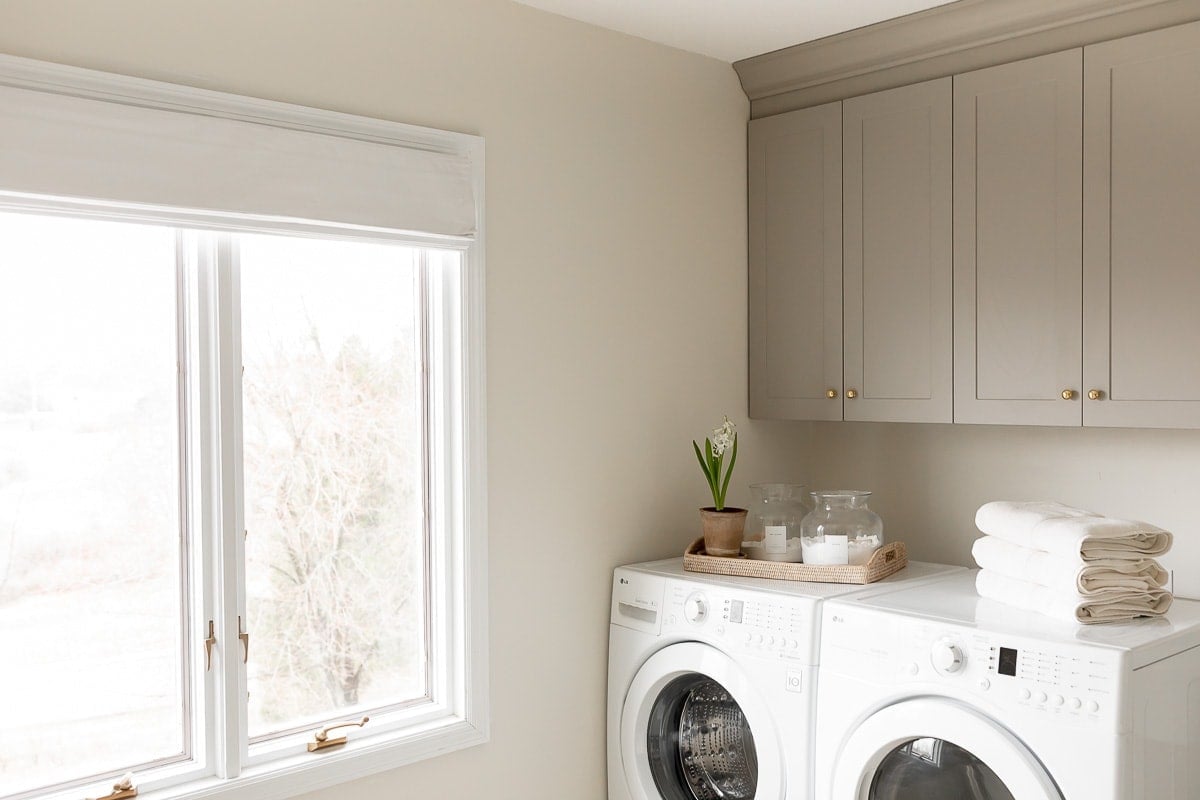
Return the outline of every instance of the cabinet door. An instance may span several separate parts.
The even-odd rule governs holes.
[[[968,73],[954,77],[954,422],[1041,425],[1079,425],[1083,422],[1080,392],[1082,373],[1082,50],[1077,49]]]
[[[841,103],[834,103],[749,122],[748,136],[749,222],[749,388],[751,418],[842,420],[841,378],[842,370],[842,264]]]
[[[1101,399],[1084,401],[1084,425],[1155,427],[1200,427],[1200,248],[1200,24],[1191,24],[1085,47],[1084,300],[1084,391],[1103,392]]]
[[[843,102],[844,210],[845,419],[850,420],[936,422],[952,422],[952,83],[950,77],[847,100]]]

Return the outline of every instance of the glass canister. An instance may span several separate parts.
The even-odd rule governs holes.
[[[776,483],[763,483],[750,485],[755,497],[750,509],[742,550],[748,558],[784,562],[800,562],[802,557],[800,534],[801,522],[809,510],[803,505],[804,487],[798,484]]]
[[[804,518],[801,524],[801,540],[804,563],[822,565],[863,565],[883,544],[883,524],[881,518],[867,506],[872,492],[856,490],[825,490],[811,492],[815,507]]]

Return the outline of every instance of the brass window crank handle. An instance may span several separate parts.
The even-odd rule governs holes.
[[[365,716],[359,721],[346,721],[333,724],[322,729],[314,734],[314,741],[307,744],[308,752],[315,752],[327,748],[340,746],[345,744],[347,740],[346,736],[337,737],[333,739],[329,738],[329,733],[334,730],[345,727],[362,727],[369,721],[369,717]]]

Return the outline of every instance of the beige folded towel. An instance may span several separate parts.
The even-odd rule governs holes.
[[[1086,597],[1074,592],[1054,590],[1034,583],[1009,577],[985,569],[976,574],[976,588],[979,596],[1022,609],[1036,612],[1052,618],[1083,624],[1090,624],[1127,621],[1140,617],[1160,617],[1168,610],[1173,600],[1171,593],[1162,589],[1146,591],[1131,591],[1120,589],[1108,589]]]
[[[1048,588],[1075,592],[1085,596],[1112,589],[1121,589],[1129,591],[1145,591],[1164,588],[1170,575],[1156,560],[1149,558],[1101,558],[1087,562],[1021,546],[994,536],[984,536],[973,542],[972,553],[979,567],[1010,577],[1028,581]]]
[[[1022,502],[995,501],[981,506],[976,513],[976,525],[982,533],[995,536],[1018,545],[1089,563],[1109,559],[1132,559],[1157,556],[1169,551],[1173,541],[1173,534],[1144,522],[1110,518],[1052,501]]]

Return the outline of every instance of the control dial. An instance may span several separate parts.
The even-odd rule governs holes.
[[[931,663],[940,674],[947,675],[957,673],[962,669],[965,661],[965,655],[958,645],[948,640],[943,640],[934,644],[931,653]]]
[[[689,595],[684,604],[684,615],[688,622],[694,624],[699,624],[704,622],[708,615],[708,605],[706,597],[701,593],[697,592]]]

